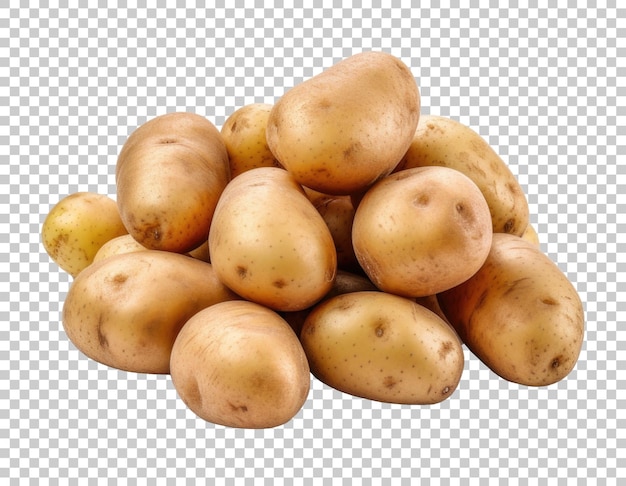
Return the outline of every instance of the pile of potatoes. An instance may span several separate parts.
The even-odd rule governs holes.
[[[205,421],[232,427],[272,428],[290,421],[307,401],[312,376],[337,390],[367,399],[398,404],[434,404],[451,397],[460,382],[465,362],[465,347],[505,380],[529,386],[546,386],[565,378],[575,366],[584,339],[583,305],[572,283],[540,248],[525,195],[511,170],[476,131],[446,116],[420,115],[420,94],[412,72],[400,59],[382,52],[364,52],[345,59],[284,93],[273,105],[253,104],[237,108],[219,130],[205,117],[184,111],[157,116],[132,131],[120,151],[116,168],[116,198],[84,191],[64,197],[51,209],[42,226],[42,241],[51,258],[73,277],[61,314],[68,338],[85,355],[105,365],[130,372],[169,374],[180,398]]]

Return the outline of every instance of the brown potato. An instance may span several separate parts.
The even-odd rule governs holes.
[[[155,117],[137,128],[128,138],[121,149],[116,166],[117,200],[121,216],[128,231],[139,243],[148,248],[183,253],[193,250],[206,240],[217,200],[230,178],[228,154],[220,132],[208,119],[194,113],[176,112]]]
[[[229,157],[231,176],[233,178],[245,171],[258,167],[282,167],[268,147],[266,139],[266,127],[272,105],[264,103],[252,103],[235,110],[226,120],[221,129],[221,133],[224,140]]]
[[[268,146],[281,165],[290,172],[300,184],[324,193],[349,195],[365,188],[392,171],[402,158],[410,144],[418,122],[420,110],[420,97],[416,81],[409,68],[399,59],[385,52],[367,51],[349,57],[287,91],[273,106],[267,124],[266,134]]]
[[[246,171],[232,180],[223,192],[216,208],[209,235],[209,252],[214,269],[222,282],[244,298],[280,311],[294,311],[307,308],[324,296],[332,286],[337,268],[337,257],[332,236],[322,217],[308,199],[301,187],[286,170],[272,167],[261,167]]]
[[[148,250],[147,248],[140,244],[129,234],[124,234],[108,241],[100,248],[94,257],[93,262],[97,262],[114,255]]]
[[[521,235],[527,226],[529,219],[529,210],[527,200],[522,188],[508,166],[494,150],[476,131],[454,119],[435,115],[423,115],[420,119],[412,142],[402,160],[395,169],[397,171],[415,167],[432,166],[444,166],[460,171],[474,181],[485,197],[492,216],[493,231]]]
[[[384,402],[408,404],[430,404],[440,402],[451,396],[460,381],[464,365],[464,357],[461,342],[453,328],[431,311],[409,299],[383,292],[360,291],[338,295],[315,306],[306,319],[302,328],[300,338],[314,376],[331,387],[356,396]]]
[[[219,303],[205,309],[190,318],[179,333],[171,353],[171,377],[178,394],[191,410],[203,419],[213,423],[231,427],[248,428],[267,428],[279,426],[292,419],[304,405],[310,389],[310,374],[307,359],[297,337],[287,323],[276,313],[261,305],[243,300]]]
[[[63,326],[71,342],[85,355],[103,364],[122,370],[145,373],[168,373],[171,348],[180,329],[191,316],[200,310],[217,302],[239,298],[218,280],[210,264],[179,254],[153,250],[119,254],[94,263],[81,272],[72,283],[63,306]]]
[[[579,296],[573,285],[555,263],[534,244],[517,236],[501,233],[494,234],[491,251],[485,263],[477,273],[464,283],[438,295],[441,308],[468,348],[492,370],[506,380],[529,386],[544,386],[557,382],[569,374],[575,366],[583,343],[584,331],[584,310]]]
[[[352,228],[352,240],[356,256],[362,268],[376,286],[384,291],[411,298],[432,295],[455,286],[467,279],[481,267],[489,251],[492,237],[491,219],[488,206],[478,187],[466,176],[458,171],[444,167],[431,166],[404,170],[384,178],[367,191],[356,210]]]

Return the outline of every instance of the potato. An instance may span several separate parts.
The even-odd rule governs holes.
[[[260,167],[244,172],[230,182],[223,192],[216,208],[209,235],[209,251],[214,270],[222,282],[242,297],[279,311],[295,311],[309,307],[329,291],[332,286],[337,268],[337,259],[333,239],[322,217],[308,199],[301,187],[287,171],[272,167]]]
[[[359,291],[338,295],[315,306],[305,321],[300,336],[313,375],[331,387],[356,396],[378,401],[405,404],[431,404],[443,401],[452,395],[460,380],[464,365],[464,356],[461,342],[452,328],[434,313],[409,299],[384,292]]]
[[[287,91],[273,106],[267,123],[266,134],[268,146],[278,161],[303,185],[324,193],[348,195],[367,187],[380,178],[390,173],[400,161],[411,143],[419,119],[420,107],[419,90],[410,69],[399,59],[390,54],[382,52],[362,52],[345,59]]]
[[[176,336],[183,324],[196,312],[215,303],[239,298],[218,280],[210,264],[179,254],[153,250],[115,255],[93,264],[78,275],[70,287],[62,311],[63,326],[71,342],[85,355],[105,365],[122,370],[146,373],[168,374],[170,353]]]
[[[137,242],[130,234],[127,233],[112,239],[103,244],[94,257],[93,262],[99,261],[114,255],[139,251],[144,251],[148,249]]]
[[[193,250],[206,240],[214,209],[221,192],[231,178],[227,151],[220,133],[208,119],[194,113],[176,112],[155,117],[139,127],[128,137],[119,154],[116,168],[117,200],[121,217],[128,231],[139,243],[148,248],[183,253]]]
[[[41,233],[43,246],[50,257],[61,269],[75,277],[85,268],[92,263],[97,252],[107,241],[127,233],[119,214],[116,201],[105,195],[89,192],[78,192],[64,197],[50,210],[43,223]]]
[[[226,119],[221,131],[229,157],[231,176],[233,178],[242,173],[253,168],[269,166],[282,167],[268,147],[266,139],[266,127],[272,105],[264,103],[254,103],[240,107]]]
[[[329,229],[334,242],[337,255],[337,264],[338,268],[351,272],[360,272],[361,270],[353,248],[352,239],[352,227],[355,211],[350,196],[330,196],[315,198],[314,205],[324,220]]]
[[[375,285],[381,290],[407,297],[421,297],[435,294],[459,284],[471,276],[481,267],[489,252],[492,236],[491,219],[488,206],[478,187],[466,176],[460,172],[446,167],[430,166],[404,170],[390,175],[378,182],[365,194],[356,210],[352,230],[352,240],[356,256],[362,268]]]
[[[508,166],[494,150],[476,131],[456,120],[438,115],[423,115],[420,119],[412,142],[402,160],[397,166],[396,171],[410,168],[435,165],[448,167],[460,171],[472,179],[481,190],[488,204],[492,217],[493,231],[521,235],[527,226],[529,219],[529,210],[527,200],[522,188]]]
[[[243,300],[218,303],[197,313],[184,325],[175,342],[171,355],[171,377],[178,394],[190,409],[200,417],[210,422],[230,427],[249,428],[268,428],[282,425],[294,417],[304,405],[310,389],[310,374],[307,359],[296,335],[286,322],[275,312],[261,305]]]
[[[540,386],[549,385],[563,379],[575,366],[582,346],[584,334],[584,315],[582,303],[573,285],[555,263],[532,243],[516,236],[502,233],[494,234],[491,251],[483,267],[467,281],[456,287],[438,295],[441,308],[468,348],[492,370],[506,380],[529,386]]]
[[[538,247],[540,247],[540,242],[538,234],[534,226],[530,223],[528,225],[522,234],[521,237],[526,240],[532,243]]]

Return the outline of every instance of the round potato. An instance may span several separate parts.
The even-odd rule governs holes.
[[[179,254],[153,250],[114,255],[91,265],[78,275],[70,287],[64,303],[62,315],[64,329],[72,343],[83,353],[94,360],[117,369],[145,373],[168,373],[171,348],[180,329],[191,316],[200,310],[215,303],[239,298],[218,280],[210,264]]]
[[[375,285],[381,290],[407,297],[421,297],[435,294],[459,284],[475,273],[483,263],[489,251],[492,237],[491,219],[488,206],[478,187],[466,176],[458,171],[443,167],[432,166],[409,169],[392,174],[378,182],[365,194],[356,210],[352,230],[352,240],[356,256],[362,268]]]
[[[332,286],[337,268],[337,257],[332,236],[323,219],[309,200],[300,186],[286,170],[272,167],[262,167],[249,170],[234,178],[224,190],[216,208],[209,235],[209,252],[214,269],[223,283],[244,298],[280,311],[294,311],[307,308],[324,296]]]
[[[94,257],[93,262],[99,261],[114,255],[139,251],[144,251],[148,249],[137,242],[131,235],[127,233],[107,241],[98,251]]]
[[[508,166],[494,150],[476,131],[456,120],[439,115],[423,115],[420,119],[412,141],[402,160],[395,169],[397,171],[410,168],[428,166],[444,166],[460,171],[474,181],[483,194],[490,209],[493,231],[521,235],[527,226],[529,219],[529,210],[527,200],[522,188]]]
[[[314,376],[333,388],[360,397],[385,402],[407,404],[430,404],[440,402],[451,396],[460,381],[464,365],[464,356],[461,342],[453,329],[433,312],[406,298],[378,291],[357,291],[336,296],[315,306],[304,322],[300,338]]]
[[[266,136],[269,148],[284,168],[291,172],[300,184],[324,193],[348,195],[368,187],[380,178],[390,173],[400,161],[411,143],[419,119],[420,107],[419,90],[410,69],[399,59],[388,53],[368,51],[347,58],[287,91],[273,106],[267,123]]]
[[[290,420],[299,412],[306,400],[310,387],[310,373],[306,356],[296,335],[286,322],[275,312],[263,306],[247,301],[230,301],[216,304],[201,311],[189,319],[178,335],[171,353],[171,377],[178,394],[191,410],[203,419],[213,423],[231,427],[248,428],[267,428],[279,426]]]
[[[272,105],[264,103],[252,103],[235,110],[226,120],[221,131],[229,157],[231,176],[233,178],[245,171],[258,167],[282,167],[268,147],[266,139],[266,127]]]
[[[142,245],[151,249],[184,253],[195,249],[207,239],[213,213],[221,192],[231,178],[227,151],[219,130],[207,119],[194,113],[176,112],[155,117],[139,127],[128,137],[119,154],[116,168],[117,200],[121,217],[129,233]]]
[[[468,348],[492,370],[507,380],[528,386],[545,386],[559,381],[569,374],[575,366],[582,346],[584,334],[584,310],[579,296],[573,285],[555,263],[534,244],[517,236],[501,233],[494,235],[491,250],[485,263],[477,273],[464,283],[437,296],[441,308]]]
[[[62,198],[50,211],[43,222],[41,233],[43,246],[50,257],[60,268],[75,277],[84,269],[92,263],[96,254],[105,243],[114,238],[128,233],[120,217],[116,201],[105,195],[88,192],[78,192]]]

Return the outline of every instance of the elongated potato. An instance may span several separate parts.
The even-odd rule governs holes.
[[[364,189],[380,178],[390,173],[400,161],[410,144],[418,122],[420,111],[420,95],[415,79],[410,70],[401,60],[386,52],[368,51],[348,57],[287,91],[273,106],[267,124],[266,135],[268,146],[281,165],[291,172],[300,184],[327,194],[350,194]]]
[[[52,208],[46,217],[42,226],[41,233],[43,246],[50,257],[63,270],[75,278],[85,268],[91,264],[100,248],[110,240],[127,233],[122,221],[115,201],[106,195],[89,192],[78,192],[64,197]]]
[[[101,363],[122,370],[146,373],[168,373],[171,348],[181,327],[196,312],[215,303],[239,298],[218,280],[210,264],[179,254],[153,250],[115,255],[92,264],[77,276],[69,289],[63,308],[63,326],[69,338],[76,347],[87,356]]]
[[[384,402],[410,404],[430,404],[440,402],[451,396],[460,381],[464,365],[464,357],[461,342],[452,327],[431,311],[409,299],[379,291],[359,291],[338,295],[315,306],[304,322],[300,336],[312,373],[324,383],[339,390],[356,396]]]
[[[497,153],[476,131],[456,120],[439,115],[423,115],[420,119],[412,141],[403,159],[394,170],[398,171],[414,167],[433,166],[444,166],[460,171],[473,180],[481,190],[489,206],[492,218],[493,231],[521,235],[528,225],[529,217],[529,207],[524,192],[511,170]]]
[[[279,426],[291,419],[299,412],[306,400],[310,387],[310,374],[307,359],[296,335],[286,322],[275,312],[261,305],[242,300],[218,303],[197,313],[185,324],[176,339],[171,356],[171,377],[178,394],[192,411],[205,420],[225,426],[243,428],[267,428]]]
[[[206,240],[216,204],[223,189],[231,178],[227,149],[219,131],[208,119],[196,114],[184,112],[175,112],[155,117],[139,127],[128,137],[119,154],[116,169],[117,199],[121,217],[128,231],[139,243],[148,248],[183,253],[195,249]]]
[[[331,289],[337,269],[337,257],[332,236],[323,219],[307,197],[301,187],[285,169],[270,167],[261,167],[248,170],[232,180],[223,192],[216,208],[209,235],[209,252],[214,269],[223,283],[244,298],[280,311],[294,311],[307,308],[324,296]]]
[[[529,386],[544,386],[557,382],[569,374],[575,366],[583,343],[584,331],[584,310],[579,296],[573,285],[555,263],[534,244],[519,237],[502,233],[494,235],[491,250],[483,267],[470,279],[458,286],[438,295],[441,308],[468,348],[491,369],[506,380]]]

